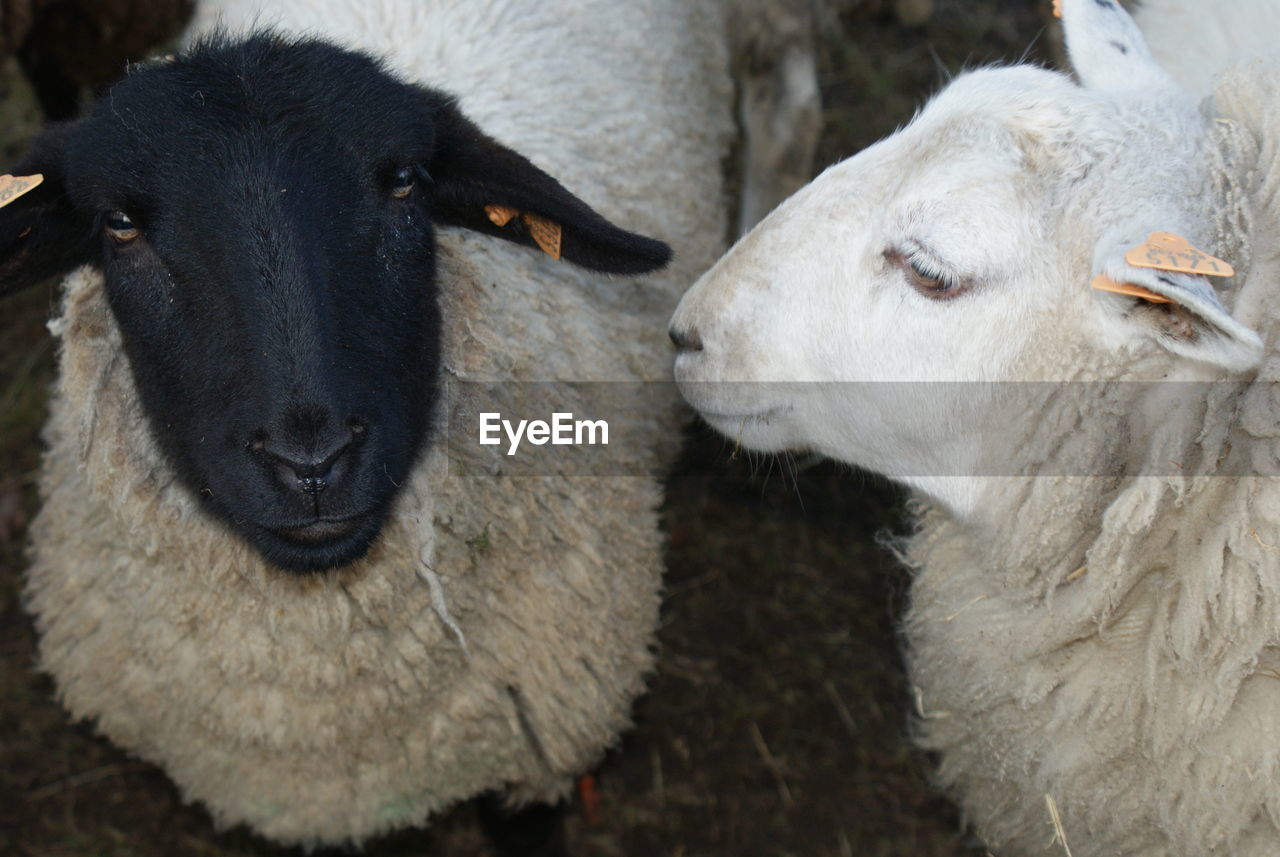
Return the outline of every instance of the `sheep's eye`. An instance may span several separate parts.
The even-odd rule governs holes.
[[[392,179],[391,195],[396,198],[405,198],[409,196],[413,189],[414,185],[414,170],[410,167],[405,167],[396,171]]]
[[[903,272],[909,284],[918,292],[926,297],[939,300],[952,298],[965,291],[967,283],[960,282],[933,268],[931,264],[910,253],[896,250],[886,250],[884,256]]]
[[[118,243],[124,244],[135,240],[140,234],[138,229],[129,216],[122,211],[116,210],[106,214],[103,223],[105,233]]]

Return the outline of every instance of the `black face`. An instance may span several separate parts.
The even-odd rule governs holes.
[[[660,267],[669,258],[666,245],[618,230],[518,154],[485,136],[442,94],[400,83],[367,58],[318,42],[290,43],[268,34],[244,42],[209,44],[167,66],[138,70],[112,89],[82,122],[47,131],[15,174],[44,173],[45,184],[0,211],[0,295],[86,262],[99,264],[153,433],[186,486],[271,561],[295,572],[336,567],[360,558],[376,538],[393,499],[431,435],[430,421],[439,383],[441,320],[436,294],[433,222],[462,225],[533,247],[522,217],[497,227],[484,209],[496,204],[560,223],[563,258],[597,270],[637,273]]]

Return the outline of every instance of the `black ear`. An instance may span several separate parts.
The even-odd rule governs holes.
[[[666,243],[622,230],[610,223],[523,156],[489,137],[464,115],[451,100],[442,100],[436,115],[436,153],[426,167],[432,179],[433,220],[443,224],[458,225],[542,250],[586,268],[609,273],[636,274],[657,270],[669,262],[672,253]]]
[[[42,176],[40,184],[0,208],[0,298],[98,259],[92,217],[77,214],[66,191],[64,148],[75,126],[67,124],[51,127],[36,138],[29,153],[10,171],[15,177]],[[0,204],[5,195],[0,190]]]

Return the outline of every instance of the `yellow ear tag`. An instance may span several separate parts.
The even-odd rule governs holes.
[[[485,211],[491,222],[500,227],[504,227],[520,213],[515,209],[509,207],[491,204],[485,206]]]
[[[1127,252],[1124,260],[1132,266],[1205,276],[1226,277],[1235,275],[1233,267],[1226,262],[1197,249],[1181,236],[1165,232],[1157,232],[1150,235],[1145,243]]]
[[[27,176],[15,176],[6,174],[0,176],[0,207],[7,205],[41,184],[43,180],[43,174],[35,174]]]
[[[1052,9],[1054,17],[1060,19],[1062,16],[1062,0],[1053,0]]]
[[[522,219],[528,229],[531,236],[540,248],[548,255],[557,260],[561,259],[561,248],[562,228],[558,223],[531,212],[522,213]]]
[[[1092,288],[1113,293],[1141,298],[1153,303],[1173,303],[1170,299],[1144,288],[1131,283],[1122,283],[1104,275],[1098,275],[1091,283]]]

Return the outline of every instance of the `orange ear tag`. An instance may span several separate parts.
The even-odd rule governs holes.
[[[35,174],[27,176],[15,176],[6,174],[0,176],[0,207],[7,205],[21,196],[32,190],[41,184],[43,180],[43,174]]]
[[[1104,275],[1098,275],[1091,283],[1092,288],[1118,294],[1142,298],[1153,303],[1173,303],[1170,299],[1144,288],[1131,283],[1122,283]]]
[[[491,204],[485,206],[485,211],[491,222],[500,227],[504,227],[514,218],[518,215],[518,210],[509,207]]]
[[[1168,232],[1157,232],[1150,235],[1145,243],[1127,252],[1125,259],[1131,266],[1208,276],[1224,277],[1233,276],[1235,272],[1230,264],[1195,248],[1183,237]]]
[[[1054,17],[1060,19],[1062,16],[1062,0],[1053,0],[1052,9]]]
[[[491,222],[500,227],[506,226],[512,219],[519,216],[535,242],[541,250],[556,260],[561,258],[562,227],[554,221],[531,212],[520,212],[516,209],[506,206],[491,204],[485,206],[485,211]]]
[[[522,219],[528,229],[531,236],[541,249],[548,255],[557,260],[561,259],[561,247],[562,229],[560,224],[536,214],[529,212],[522,213]]]
[[[1228,263],[1197,249],[1184,238],[1173,233],[1157,232],[1150,235],[1146,242],[1128,251],[1125,256],[1125,262],[1135,267],[1206,276],[1228,277],[1235,274],[1234,268]],[[1170,299],[1132,283],[1121,283],[1104,275],[1098,275],[1091,283],[1092,288],[1113,293],[1142,298],[1153,303],[1173,303]]]

